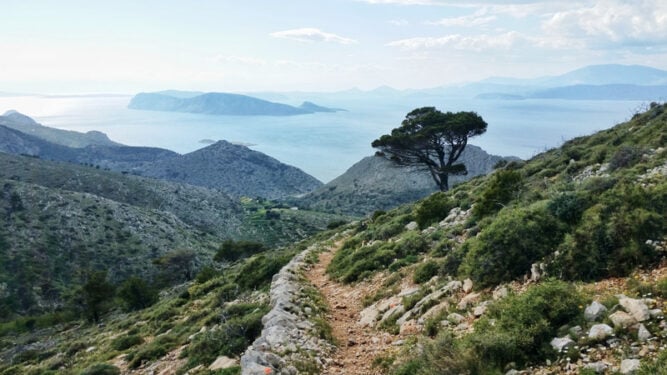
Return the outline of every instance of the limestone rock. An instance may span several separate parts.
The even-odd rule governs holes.
[[[625,329],[636,324],[637,324],[637,320],[631,315],[625,312],[621,311],[617,311],[609,316],[610,319],[616,328],[621,328]]]
[[[639,324],[639,327],[637,336],[639,341],[645,341],[649,340],[652,336],[651,334],[644,325],[645,324]]]
[[[502,287],[498,287],[497,289],[493,291],[492,295],[494,300],[496,300],[504,298],[508,296],[508,291],[507,287],[503,286]]]
[[[472,291],[473,287],[473,283],[471,279],[470,280],[469,278],[464,280],[462,288],[464,292],[464,293],[468,293]]]
[[[613,328],[606,324],[596,324],[590,328],[588,336],[591,339],[600,341],[605,339],[613,334]]]
[[[642,322],[650,319],[650,315],[648,307],[644,301],[638,299],[634,299],[623,296],[619,297],[619,303],[628,313],[634,317],[637,321]]]
[[[220,356],[209,366],[209,370],[211,371],[215,371],[220,369],[224,369],[238,365],[238,361],[236,359],[227,357],[225,356]]]
[[[636,359],[624,359],[621,363],[620,369],[620,373],[625,375],[626,374],[632,374],[638,371],[640,367],[640,360]]]
[[[575,345],[575,343],[573,340],[566,336],[567,337],[558,338],[558,337],[551,340],[550,344],[553,349],[557,352],[562,352],[566,351],[571,347]]]
[[[583,369],[587,369],[592,370],[597,374],[604,374],[607,369],[610,366],[605,363],[601,361],[597,361],[599,362],[595,362],[584,365]]]
[[[465,317],[460,314],[456,313],[452,313],[447,316],[447,320],[453,323],[458,324],[464,321],[465,319]]]
[[[484,304],[478,306],[473,310],[473,314],[475,317],[479,317],[481,316],[486,312],[487,308],[488,307]]]
[[[418,223],[414,221],[411,221],[411,222],[405,225],[405,229],[408,230],[417,230],[418,228]]]
[[[584,316],[587,321],[595,321],[599,320],[604,317],[605,313],[607,312],[607,308],[603,305],[597,301],[593,301],[590,305],[587,306],[584,312]]]
[[[464,310],[478,302],[481,296],[479,293],[473,293],[463,297],[457,306],[458,310]]]

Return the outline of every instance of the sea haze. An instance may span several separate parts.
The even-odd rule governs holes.
[[[646,103],[638,101],[565,100],[547,99],[505,100],[422,98],[390,98],[344,99],[326,102],[314,100],[317,104],[346,109],[346,112],[323,113],[286,117],[254,116],[220,116],[184,113],[148,111],[126,109],[131,96],[0,96],[0,114],[11,108],[32,117],[43,125],[82,132],[96,130],[106,133],[112,140],[129,145],[161,147],[181,153],[187,153],[206,146],[201,140],[208,139],[244,143],[283,162],[298,167],[326,183],[341,174],[360,159],[373,153],[370,143],[376,138],[398,126],[408,111],[421,106],[435,106],[442,111],[476,111],[489,123],[488,132],[470,142],[493,154],[528,158],[546,149],[560,145],[563,141],[610,127],[629,118]],[[305,97],[286,104],[298,104]]]

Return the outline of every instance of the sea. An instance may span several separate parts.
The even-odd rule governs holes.
[[[182,153],[187,153],[207,146],[211,141],[222,140],[243,144],[303,170],[325,183],[343,173],[357,161],[374,153],[370,145],[373,140],[397,127],[408,112],[417,107],[434,106],[443,111],[476,111],[489,124],[486,133],[469,141],[492,154],[527,159],[577,136],[587,135],[630,119],[632,115],[647,107],[647,103],[638,101],[595,101],[538,99],[516,100],[495,100],[456,98],[378,98],[330,99],[315,104],[345,109],[345,111],[284,117],[260,116],[227,116],[135,110],[126,108],[132,96],[116,95],[45,96],[41,95],[0,96],[0,114],[13,109],[31,117],[45,126],[82,132],[93,130],[104,132],[114,141],[128,145],[160,147]]]

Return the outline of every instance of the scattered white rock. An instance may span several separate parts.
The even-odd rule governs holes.
[[[501,286],[494,290],[492,294],[493,299],[496,300],[504,298],[508,296],[508,291],[507,287],[503,286]]]
[[[87,348],[86,348],[85,352],[88,353],[95,351],[98,348],[95,346],[91,346]]]
[[[478,306],[473,310],[473,314],[475,317],[479,317],[481,316],[486,312],[487,308],[488,307],[484,304]]]
[[[650,315],[649,310],[647,306],[644,301],[637,299],[630,298],[623,296],[619,296],[619,303],[628,313],[634,317],[637,321],[642,322],[650,319]]]
[[[481,296],[480,293],[471,293],[473,294],[469,294],[462,298],[457,307],[460,310],[464,310],[471,306],[475,304],[479,301]]]
[[[465,319],[466,318],[462,315],[457,313],[452,313],[447,316],[447,320],[453,323],[458,324],[464,321]]]
[[[637,320],[631,315],[625,312],[621,311],[617,311],[609,316],[609,317],[613,324],[617,328],[621,328],[625,329],[636,324],[637,324]]]
[[[215,371],[220,369],[224,369],[238,365],[238,361],[236,359],[227,357],[225,356],[220,356],[210,365],[208,369],[211,371]]]
[[[420,289],[420,287],[417,286],[413,287],[407,288],[401,291],[398,295],[398,297],[403,297],[412,295],[417,293]]]
[[[471,292],[473,288],[473,284],[472,280],[468,278],[464,280],[462,288],[465,293],[467,293]]]
[[[604,374],[607,369],[608,369],[609,365],[604,362],[600,361],[596,362],[595,362],[584,365],[584,369],[594,370],[593,371],[598,374]]]
[[[650,332],[648,330],[644,325],[645,324],[640,324],[638,329],[638,333],[637,336],[639,341],[648,341],[652,336]]]
[[[649,309],[649,313],[652,319],[662,319],[664,318],[664,314],[662,310],[660,309],[651,309],[650,311]]]
[[[607,308],[603,305],[597,301],[593,301],[590,305],[587,306],[584,312],[584,318],[588,321],[595,321],[599,320],[604,317],[605,313],[607,312]]]
[[[417,230],[418,228],[418,223],[415,221],[411,221],[411,222],[405,225],[405,229],[408,230]]]
[[[624,359],[621,363],[620,369],[620,373],[625,375],[626,374],[632,374],[639,370],[640,366],[640,360],[638,359]]]
[[[550,344],[555,351],[560,353],[561,352],[567,351],[567,350],[575,345],[575,343],[573,340],[566,336],[567,337],[563,337],[559,338],[557,337],[551,340]]]
[[[591,327],[587,336],[591,339],[600,341],[605,339],[613,334],[613,328],[606,324],[596,324]]]

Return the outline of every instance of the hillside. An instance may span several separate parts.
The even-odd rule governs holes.
[[[77,148],[93,145],[119,146],[119,144],[110,140],[106,134],[96,131],[91,131],[83,133],[52,128],[44,126],[38,123],[31,118],[15,111],[8,111],[0,117],[0,125],[20,131],[24,133],[33,135],[56,144]]]
[[[1,306],[6,317],[15,312],[22,314],[53,310],[63,305],[69,289],[81,283],[88,270],[105,269],[113,281],[120,281],[132,274],[154,279],[159,271],[152,262],[174,250],[191,249],[198,255],[198,265],[208,262],[224,239],[239,239],[263,242],[270,246],[278,246],[296,241],[325,228],[330,222],[343,219],[341,217],[305,211],[295,212],[269,202],[238,201],[216,190],[106,171],[96,168],[41,160],[36,158],[0,153],[0,183],[3,187],[0,203],[0,242],[3,246],[0,282],[6,295]]]
[[[219,189],[233,196],[261,197],[272,199],[301,194],[311,191],[322,185],[318,180],[297,168],[282,163],[277,160],[259,152],[252,150],[245,146],[237,145],[224,141],[219,141],[211,145],[187,154],[172,158],[159,160],[141,171],[142,175],[200,186]]]
[[[237,197],[243,196],[273,199],[302,194],[313,190],[321,186],[321,182],[297,168],[282,163],[266,155],[243,146],[221,141],[187,154],[181,155],[172,151],[150,147],[92,145],[79,148],[75,148],[62,145],[0,125],[0,151],[13,154],[35,156],[43,159],[87,165],[119,172],[128,173],[221,190],[225,193]]]
[[[141,93],[134,96],[128,105],[130,109],[198,113],[216,115],[239,116],[288,116],[310,114],[317,112],[334,112],[338,110],[319,106],[313,103],[305,102],[299,107],[273,102],[245,95],[226,93],[206,93],[195,95],[187,95],[182,92],[165,91],[157,93]]]
[[[297,200],[296,203],[315,210],[328,212],[341,213],[358,216],[363,216],[377,210],[386,210],[397,207],[402,204],[415,201],[435,192],[437,188],[428,171],[412,167],[399,167],[384,158],[376,156],[369,156],[356,163],[343,174],[330,182]],[[477,176],[489,173],[499,161],[504,160],[501,156],[490,155],[477,146],[469,144],[459,160],[466,165],[469,173],[465,176],[451,176],[450,183],[454,185]]]

